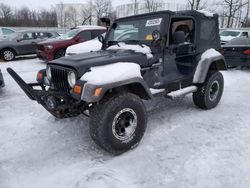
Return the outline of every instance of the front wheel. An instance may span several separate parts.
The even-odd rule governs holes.
[[[209,73],[206,80],[204,84],[199,87],[197,91],[193,93],[193,100],[195,105],[202,109],[211,109],[217,106],[222,96],[224,88],[224,82],[223,75],[219,72],[212,72],[214,73]]]
[[[95,106],[90,115],[90,134],[94,141],[98,145],[105,150],[115,155],[123,153],[135,147],[139,143],[143,136],[146,128],[147,122],[147,115],[145,106],[141,99],[137,96],[133,94],[129,93],[124,93],[112,96],[108,96]]]
[[[13,50],[8,49],[4,49],[1,54],[4,61],[13,61],[15,58],[15,54]]]
[[[57,59],[62,57],[65,56],[66,51],[63,49],[61,49],[57,51],[54,57],[54,59]]]

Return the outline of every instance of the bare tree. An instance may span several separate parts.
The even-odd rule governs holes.
[[[139,9],[138,5],[139,7],[138,0],[131,0],[131,1],[133,5],[134,16],[135,15],[137,15],[139,10]]]
[[[206,2],[203,0],[188,0],[188,4],[189,4],[191,10],[198,10],[206,8]]]
[[[7,22],[11,19],[12,14],[12,10],[11,7],[2,3],[0,5],[0,15],[6,23]]]
[[[226,27],[228,28],[233,26],[234,24],[234,20],[237,19],[235,20],[241,19],[241,13],[240,13],[242,8],[246,5],[247,5],[247,2],[243,2],[242,0],[223,0],[223,6],[226,10],[226,14],[227,22]],[[241,10],[240,11],[240,12],[237,11]]]
[[[32,10],[32,11],[27,7],[23,7],[19,9],[13,9],[9,6],[4,4],[0,4],[0,26],[20,26],[27,27],[32,26],[53,27],[57,26],[57,18],[55,9],[47,10],[43,9],[38,11],[39,10]]]
[[[112,4],[111,0],[94,0],[93,5],[93,6],[95,10],[96,15],[98,24],[99,25],[101,24],[100,19],[102,17],[107,17],[111,15],[112,13]]]
[[[89,0],[87,4],[89,6],[85,7],[82,7],[81,11],[80,9],[80,16],[82,20],[82,25],[92,25],[93,17],[94,17],[93,12],[94,10],[92,0]]]
[[[162,6],[163,2],[160,0],[144,0],[146,10],[149,12],[155,12],[156,11]]]

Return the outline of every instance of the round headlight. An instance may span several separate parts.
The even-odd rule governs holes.
[[[76,74],[72,71],[71,70],[68,74],[68,82],[71,88],[73,88],[75,86],[76,80]]]
[[[52,77],[51,72],[51,67],[48,66],[46,70],[46,73],[48,80],[51,80]]]

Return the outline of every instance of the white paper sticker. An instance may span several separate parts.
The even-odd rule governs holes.
[[[162,18],[156,18],[158,19],[147,20],[146,25],[146,27],[154,26],[159,25],[161,24]]]

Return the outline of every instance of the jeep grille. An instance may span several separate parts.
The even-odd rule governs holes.
[[[67,69],[51,66],[52,83],[55,88],[56,89],[60,91],[68,92],[70,91],[70,87],[67,80],[67,77],[69,70]]]

